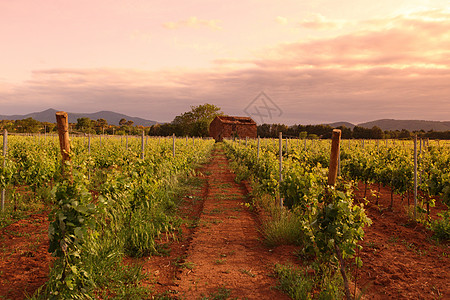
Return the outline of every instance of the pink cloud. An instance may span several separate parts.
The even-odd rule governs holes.
[[[164,27],[168,29],[177,29],[185,27],[195,28],[204,27],[209,28],[215,30],[220,30],[223,28],[219,25],[220,21],[221,20],[208,20],[200,19],[194,16],[184,20],[182,20],[175,22],[167,22],[163,24]]]
[[[322,15],[320,14],[312,14],[311,16],[299,22],[299,26],[310,29],[322,30],[337,29],[341,27],[345,24],[345,22],[338,20],[329,20]]]
[[[450,14],[431,12],[427,14],[390,18],[365,24],[356,32],[334,37],[280,45],[253,59],[222,58],[215,61],[217,67],[207,70],[182,70],[141,71],[132,69],[51,69],[34,71],[32,79],[19,86],[0,86],[0,97],[3,109],[10,109],[6,103],[20,103],[26,109],[62,108],[71,111],[87,111],[112,110],[159,121],[170,121],[177,115],[189,109],[190,105],[210,103],[220,106],[226,113],[240,115],[249,102],[262,91],[266,92],[284,112],[281,118],[269,121],[290,124],[340,121],[361,122],[384,118],[449,120],[450,102],[450,37],[447,30],[450,26]]]

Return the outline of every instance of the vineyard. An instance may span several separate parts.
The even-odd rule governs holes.
[[[51,255],[46,260],[45,280],[27,291],[32,298],[41,299],[128,299],[177,298],[191,289],[185,277],[203,275],[201,266],[206,250],[193,251],[199,246],[203,230],[218,228],[216,234],[224,234],[243,223],[240,218],[252,215],[257,219],[245,236],[264,241],[259,247],[263,250],[244,257],[256,256],[265,261],[263,253],[278,255],[276,250],[290,244],[288,258],[261,264],[270,267],[248,269],[243,264],[234,274],[231,266],[213,279],[220,288],[216,294],[209,291],[207,285],[196,284],[205,294],[199,298],[212,299],[222,293],[223,298],[241,296],[236,293],[238,284],[225,276],[246,276],[250,282],[266,280],[266,271],[277,278],[271,284],[295,299],[338,299],[360,295],[369,299],[398,298],[445,298],[450,296],[446,275],[450,272],[448,243],[450,228],[450,146],[438,141],[420,142],[414,146],[414,141],[368,141],[340,140],[337,182],[331,186],[328,180],[329,173],[331,141],[287,139],[226,140],[215,145],[212,139],[132,136],[71,136],[68,158],[61,161],[60,142],[57,136],[11,136],[7,140],[7,152],[0,157],[0,187],[3,191],[0,223],[2,260],[13,257],[24,264],[35,252],[14,250],[8,247],[18,235],[11,234],[15,225],[38,223],[48,214],[49,222],[41,242]],[[399,277],[384,275],[386,266],[372,262],[383,259],[381,253],[406,251],[405,258],[430,261],[430,266],[421,266],[422,273],[431,272],[430,277],[416,278],[406,273]],[[147,284],[149,273],[141,262],[166,255],[168,263],[187,271],[175,276],[166,287],[155,288],[154,284]],[[0,276],[2,287],[0,295],[7,299],[16,299],[23,291],[14,290],[14,270],[2,263]],[[208,269],[218,268],[232,260],[240,248],[219,255]],[[226,155],[237,183],[212,181],[228,178],[228,163]],[[381,233],[373,231],[381,224],[383,233],[396,232],[397,238],[391,235],[383,241]],[[173,257],[190,241],[191,245],[184,258]],[[187,210],[193,219],[188,222],[180,212]],[[228,242],[221,246],[218,235],[217,246],[233,248]],[[418,287],[423,278],[434,281]],[[396,289],[380,291],[379,284]],[[388,258],[402,263],[400,255]],[[245,186],[246,193],[239,196],[241,185]],[[402,236],[403,229],[409,232],[408,238]],[[399,281],[414,282],[396,286]],[[230,213],[223,218],[227,206]],[[202,219],[210,225],[202,227]],[[214,187],[223,189],[215,194]],[[378,277],[372,276],[378,272],[384,272]],[[189,265],[189,254],[194,263]]]

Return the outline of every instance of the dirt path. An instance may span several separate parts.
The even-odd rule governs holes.
[[[184,268],[181,275],[176,283],[179,297],[183,299],[199,299],[206,297],[228,296],[232,298],[245,299],[290,299],[274,288],[276,281],[272,276],[274,264],[278,261],[286,259],[286,253],[282,254],[278,251],[265,247],[257,230],[258,226],[254,216],[244,207],[246,191],[234,181],[235,175],[231,172],[227,161],[222,150],[215,149],[211,163],[203,171],[207,177],[208,191],[198,223],[198,229],[193,235],[190,245],[186,252],[186,258],[183,264]]]

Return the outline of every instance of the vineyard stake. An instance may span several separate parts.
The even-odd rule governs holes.
[[[339,150],[341,134],[341,130],[337,129],[334,129],[332,135],[332,142],[331,147],[330,162],[328,178],[328,185],[332,185],[331,186],[335,185],[337,177],[338,167],[339,154],[340,152]]]
[[[63,175],[68,178],[72,180],[71,170],[66,170],[65,163],[70,161],[70,148],[68,118],[68,113],[61,111],[56,112],[56,116],[58,132],[60,144],[60,148],[62,157],[62,163]]]
[[[288,139],[287,136],[285,141],[286,143],[286,154],[288,154]]]
[[[260,149],[260,136],[258,136],[257,147],[257,158],[259,161]]]
[[[7,167],[6,166],[6,162],[7,146],[7,138],[8,134],[6,129],[4,129],[3,134],[3,159],[4,157],[3,164],[3,168]],[[4,188],[2,189],[1,198],[1,210],[4,211],[5,202],[6,198],[6,189]]]
[[[330,162],[328,178],[328,184],[333,187],[336,184],[339,155],[340,151],[339,150],[341,135],[341,130],[337,129],[334,129],[332,135],[332,142],[331,147]],[[335,251],[338,258],[340,267],[340,271],[344,281],[346,299],[350,300],[351,299],[349,287],[347,277],[345,271],[345,262],[343,258],[341,250],[335,242],[334,244]]]
[[[417,135],[415,135],[414,140],[414,219],[416,220],[417,201]]]
[[[89,132],[88,137],[88,154],[90,158],[91,148],[91,135]],[[90,170],[88,167],[88,180],[90,180]]]
[[[142,131],[141,149],[141,159],[144,160],[145,143],[145,140],[144,131]]]
[[[175,134],[173,134],[172,138],[173,136],[173,157],[175,157]]]
[[[281,192],[280,188],[282,180],[282,132],[279,132],[279,193],[280,207],[283,207],[283,199],[281,196]]]

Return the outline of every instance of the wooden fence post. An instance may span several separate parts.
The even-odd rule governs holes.
[[[337,129],[334,129],[332,135],[332,143],[331,148],[330,163],[328,177],[328,185],[332,186],[335,185],[337,177],[338,168],[339,152],[340,141],[341,135],[341,130]]]
[[[141,148],[141,159],[144,160],[145,144],[145,133],[143,129],[142,133]]]
[[[4,129],[3,134],[3,157],[4,159],[3,164],[3,168],[7,167],[6,166],[7,145],[7,138],[8,134],[6,129]],[[4,209],[6,198],[6,190],[7,189],[3,188],[1,194],[1,211],[4,211]]]
[[[279,132],[279,193],[280,207],[284,206],[283,205],[283,199],[281,196],[281,192],[280,188],[282,180],[282,139],[282,132]]]
[[[417,188],[418,190],[417,181],[417,167],[418,163],[417,156],[417,135],[415,135],[414,140],[414,218],[416,221],[417,202]]]
[[[60,147],[62,157],[62,161],[63,175],[67,178],[72,179],[71,170],[66,168],[66,162],[70,161],[70,147],[68,119],[68,113],[61,111],[56,112],[56,116],[58,132],[59,137]]]
[[[173,134],[173,157],[175,157],[175,134]]]
[[[257,145],[257,159],[259,159],[260,153],[260,136],[258,136]]]

